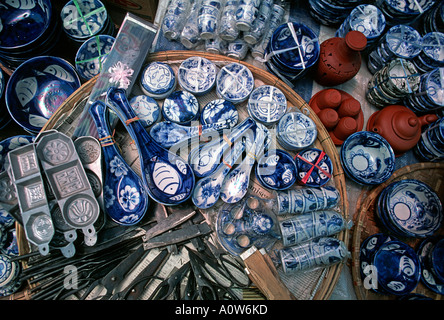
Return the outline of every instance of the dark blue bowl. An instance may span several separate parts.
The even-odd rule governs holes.
[[[255,169],[255,174],[260,183],[265,187],[274,190],[284,190],[289,188],[296,182],[297,170],[295,162],[288,152],[280,149],[275,149],[266,153],[259,159]]]

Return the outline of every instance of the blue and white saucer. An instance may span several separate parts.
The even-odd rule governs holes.
[[[216,87],[218,96],[235,104],[241,103],[246,100],[254,89],[254,78],[252,73],[245,65],[235,62],[233,62],[221,68],[217,75],[216,82]]]
[[[160,118],[161,113],[159,105],[155,99],[145,95],[138,95],[131,98],[130,103],[131,106],[139,118],[143,126],[147,128],[157,122]]]
[[[269,85],[263,85],[255,89],[254,89],[249,98],[248,104],[247,108],[249,113],[252,118],[261,123],[265,125],[271,125],[279,121],[283,117],[286,112],[287,108],[287,100],[285,96],[281,90],[273,86]]]
[[[198,56],[194,57],[191,57],[183,61],[179,67],[178,74],[178,79],[179,83],[183,90],[185,90],[197,96],[203,95],[207,93],[212,90],[215,84],[216,80],[217,70],[216,66],[213,62],[208,59]]]
[[[184,125],[189,125],[193,121],[198,119],[199,115],[199,111],[200,107],[197,98],[192,94],[186,91],[175,91],[168,96],[164,101],[162,111],[163,116],[165,120]]]
[[[143,92],[147,95],[153,98],[158,99],[163,99],[170,95],[175,89],[177,84],[176,76],[172,68],[168,64],[160,62],[152,62],[145,67],[142,72],[140,79],[140,86]]]
[[[300,112],[290,112],[282,116],[278,123],[277,128],[277,139],[279,143],[284,149],[289,150],[300,150],[305,148],[313,144],[317,137],[317,129],[316,125],[313,120],[304,114]]]
[[[255,169],[255,174],[260,183],[265,187],[274,190],[284,190],[289,188],[296,182],[297,174],[296,164],[291,156],[286,151],[278,149],[270,150],[259,159]]]
[[[235,106],[232,102],[222,99],[217,99],[211,101],[205,105],[201,112],[200,120],[203,125],[215,123],[222,121],[226,121],[229,122],[229,127],[233,127],[237,124],[239,119],[239,115],[237,110]]]

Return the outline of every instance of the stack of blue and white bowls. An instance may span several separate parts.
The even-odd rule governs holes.
[[[442,1],[438,3],[432,8],[426,12],[422,16],[422,23],[418,24],[424,34],[431,32],[444,32],[444,2]]]
[[[402,0],[398,1],[386,0],[376,0],[375,5],[379,7],[384,14],[387,20],[387,24],[392,26],[398,24],[411,24],[417,20],[421,15],[423,13],[432,8],[439,0]]]
[[[424,161],[436,162],[444,160],[444,118],[441,118],[433,123],[428,125],[422,134],[417,144],[414,149],[414,152],[419,159]]]
[[[58,43],[61,33],[61,28],[59,19],[54,15],[54,11],[50,0],[42,0],[40,1],[3,1],[0,7],[0,60],[7,68],[14,69],[27,60],[35,56],[50,55],[53,51]]]
[[[359,0],[309,0],[310,13],[312,17],[320,23],[324,25],[337,25],[341,23],[349,14],[353,8],[365,1]]]
[[[414,58],[412,60],[418,70],[424,73],[440,67],[444,67],[444,33],[438,32],[431,32],[424,35],[422,39],[422,49],[420,53]]]

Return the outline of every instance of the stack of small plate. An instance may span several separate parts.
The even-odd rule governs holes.
[[[57,45],[61,34],[61,28],[59,19],[53,13],[51,1],[47,0],[39,1],[8,1],[0,6],[0,59],[5,66],[14,69],[27,60],[36,56],[51,54]]]
[[[247,109],[250,116],[257,121],[265,125],[272,125],[277,122],[283,117],[286,112],[287,108],[287,100],[285,96],[281,90],[273,86],[267,85],[262,85],[253,90],[249,98]]]
[[[284,190],[289,188],[296,182],[297,174],[296,164],[291,156],[286,151],[279,149],[273,149],[275,150],[270,150],[259,159],[255,170],[255,174],[259,182],[265,187],[274,190]]]
[[[265,52],[266,65],[269,70],[281,78],[283,77],[291,82],[302,78],[318,61],[320,53],[320,46],[318,37],[308,26],[300,23],[293,22],[289,22],[278,27],[274,32],[269,42]]]
[[[419,55],[412,60],[415,65],[419,71],[424,72],[430,71],[436,68],[440,67],[444,67],[444,33],[438,32],[431,32],[424,35],[422,41],[422,50]]]
[[[91,37],[97,35],[102,34],[114,36],[115,32],[115,27],[110,17],[104,4],[99,0],[87,0],[75,1],[71,0],[65,4],[61,11],[60,17],[63,24],[63,29],[68,38],[79,45]]]
[[[424,12],[430,9],[438,0],[400,0],[396,1],[386,0],[376,0],[375,5],[379,7],[384,14],[386,18],[388,25],[403,24],[410,24],[414,22]]]
[[[440,119],[433,123],[427,126],[414,149],[413,149],[416,156],[423,161],[427,161],[436,162],[444,160],[444,118],[440,118]]]
[[[221,68],[217,75],[216,80],[216,89],[217,95],[221,98],[229,101],[234,104],[238,104],[248,99],[249,95],[250,95],[254,88],[254,78],[252,73],[247,67],[242,64],[235,62],[233,62]]]
[[[444,32],[444,2],[441,1],[433,8],[429,10],[422,15],[422,23],[419,24],[423,34],[431,32]]]
[[[333,165],[331,160],[329,156],[323,151],[319,149],[315,148],[308,148],[301,151],[296,155],[295,160],[296,165],[298,174],[297,182],[301,185],[311,187],[320,187],[326,184],[331,178],[333,174]]]
[[[434,190],[424,182],[414,179],[405,179],[390,184],[382,190],[377,199],[376,210],[377,215],[385,228],[394,234],[402,237],[417,238],[425,238],[435,233],[441,226],[443,218],[443,208],[440,199]]]
[[[207,59],[202,57],[197,56],[195,57],[191,57],[183,61],[179,67],[178,74],[178,80],[181,87],[185,90],[197,96],[205,95],[212,90],[214,86],[216,81],[217,69],[215,64],[211,61]]]
[[[364,34],[367,39],[367,48],[371,47],[377,42],[384,31],[386,26],[385,17],[381,11],[375,6],[370,4],[363,4],[354,8],[341,25],[336,31],[335,36],[345,38],[345,35],[350,31],[358,31]]]
[[[443,268],[444,264],[443,261],[444,255],[443,250],[444,244],[444,240],[442,236],[433,236],[425,239],[421,242],[417,251],[421,265],[422,283],[424,283],[426,287],[436,293],[443,295],[444,293],[444,279]]]
[[[311,16],[320,23],[328,26],[333,25],[337,25],[344,21],[344,20],[354,7],[362,1],[360,0],[348,0],[350,1],[342,0],[309,0],[310,12]]]
[[[153,62],[144,67],[140,79],[140,88],[146,95],[155,99],[163,99],[167,97],[175,90],[177,83],[176,76],[172,68],[168,64],[160,62]]]
[[[404,99],[404,103],[408,108],[417,113],[420,114],[433,112],[443,108],[444,106],[444,67],[435,69],[434,70],[425,74],[421,75],[420,82],[418,90],[413,93],[409,95]]]
[[[287,150],[300,150],[308,147],[313,144],[316,139],[317,135],[317,129],[316,125],[313,120],[304,114],[300,112],[289,112],[284,115],[279,121],[277,128],[277,140],[282,147]]]
[[[391,27],[379,41],[377,46],[368,54],[368,68],[370,72],[374,74],[389,62],[395,58],[400,58],[408,60],[412,59],[419,55],[422,49],[422,38],[418,31],[407,25],[398,25]]]

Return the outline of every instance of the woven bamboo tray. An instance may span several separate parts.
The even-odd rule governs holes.
[[[358,299],[365,300],[388,300],[395,299],[395,296],[378,294],[365,288],[360,273],[360,261],[359,256],[361,243],[368,237],[376,233],[386,232],[378,218],[375,210],[376,200],[381,191],[392,182],[399,181],[405,179],[416,179],[426,183],[436,192],[444,204],[444,163],[436,163],[426,162],[424,163],[418,163],[406,166],[394,172],[390,179],[384,183],[368,191],[361,192],[357,204],[357,210],[353,218],[354,223],[352,241],[351,247],[352,251],[352,274],[355,291]],[[413,292],[427,296],[437,300],[442,300],[443,296],[436,293],[430,290],[421,282]],[[403,238],[396,236],[399,240],[403,241],[415,249],[421,241],[421,239]],[[444,226],[437,231],[437,234],[444,234]]]
[[[219,68],[233,62],[238,62],[247,66],[251,71],[255,79],[255,87],[265,84],[272,85],[278,88],[285,94],[289,107],[297,109],[307,114],[317,124],[318,135],[314,147],[324,150],[332,160],[333,166],[333,177],[329,183],[337,188],[341,196],[338,207],[344,217],[348,217],[348,204],[345,181],[345,175],[340,164],[339,155],[335,146],[323,124],[305,101],[290,87],[269,72],[245,62],[215,54],[193,51],[165,51],[148,55],[145,62],[158,61],[167,63],[177,72],[180,63],[189,57],[202,56],[214,62]],[[339,278],[342,268],[342,263],[332,267],[303,274],[294,281],[298,284],[289,288],[298,299],[314,299],[321,300],[329,298]],[[96,81],[96,77],[85,83],[65,101],[48,121],[42,130],[55,129],[71,136],[78,123],[79,117],[84,108],[87,99]],[[217,98],[215,90],[202,97],[197,97],[202,107],[208,102]],[[246,106],[247,101],[237,106],[241,122],[248,114]],[[260,187],[258,183],[253,182],[249,189],[255,189],[262,196],[268,196],[272,194]],[[349,242],[349,230],[344,230],[336,236],[348,246]],[[140,94],[138,84],[134,84],[131,95]],[[135,157],[128,162],[134,161],[136,168],[138,159],[137,152]],[[25,245],[21,250],[27,250]],[[158,105],[162,105],[161,100]],[[287,284],[286,279],[283,281]]]

